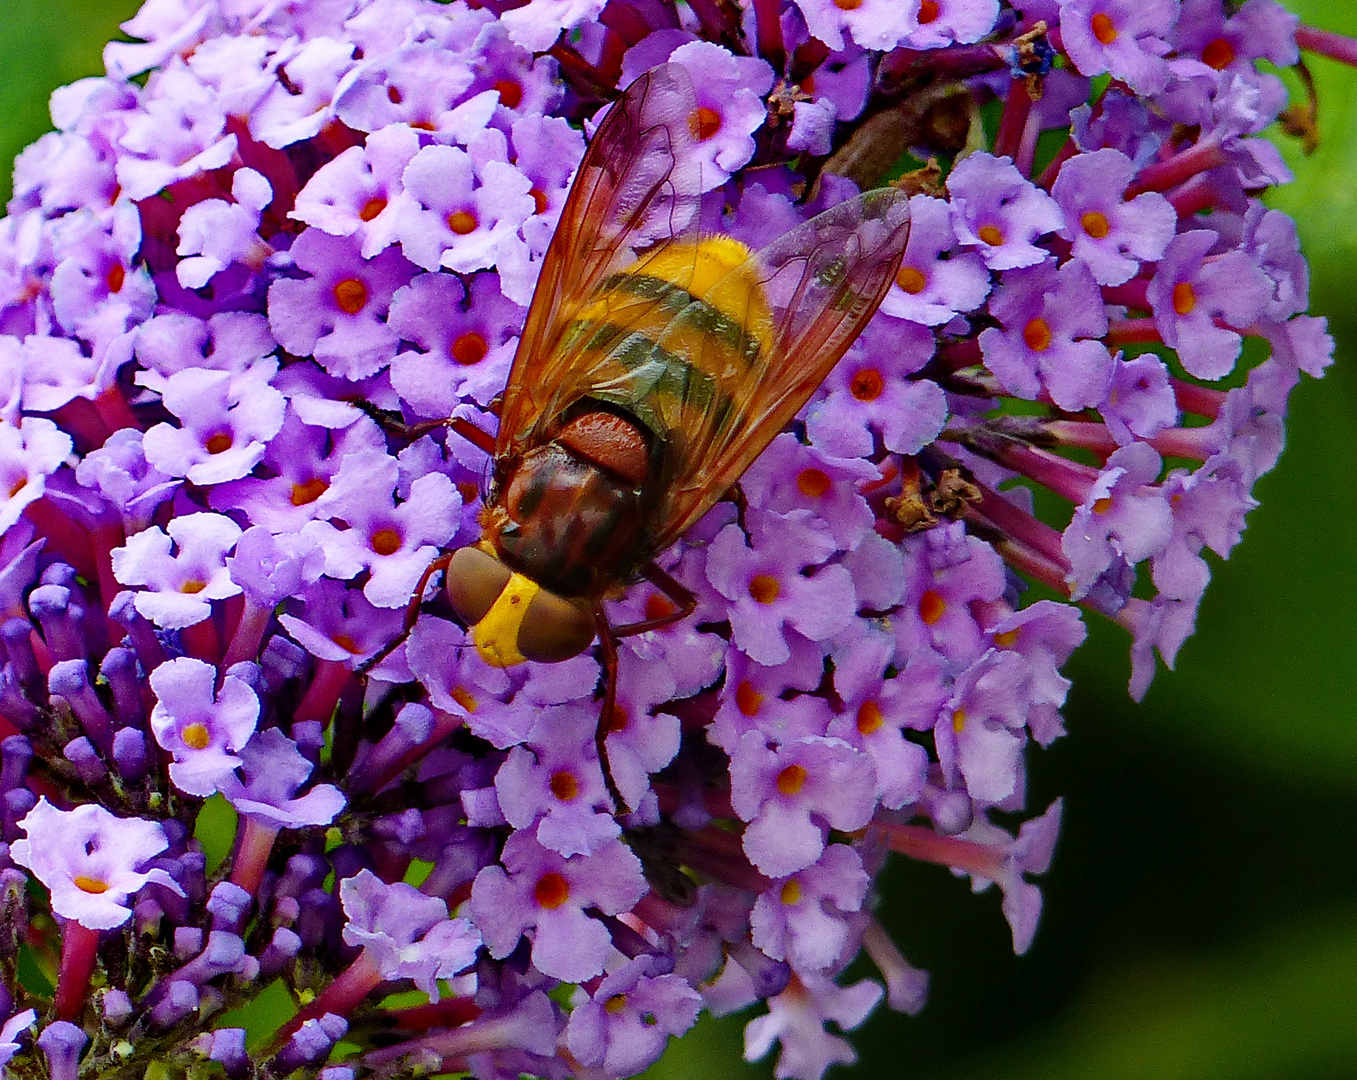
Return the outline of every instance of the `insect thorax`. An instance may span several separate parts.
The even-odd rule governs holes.
[[[487,507],[483,531],[505,564],[560,595],[570,597],[601,595],[608,587],[626,578],[649,553],[641,550],[644,531],[644,485],[630,484],[554,441],[525,453]]]

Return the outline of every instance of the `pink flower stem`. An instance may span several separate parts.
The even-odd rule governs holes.
[[[1106,303],[1144,311],[1152,310],[1148,299],[1148,281],[1141,279],[1134,279],[1120,285],[1102,287],[1101,292]]]
[[[1224,205],[1219,190],[1208,173],[1195,178],[1168,194],[1167,198],[1174,208],[1180,220],[1185,220],[1204,210],[1220,208]]]
[[[1185,182],[1200,173],[1229,164],[1230,156],[1223,148],[1213,142],[1201,142],[1162,161],[1146,167],[1125,194],[1127,200],[1146,191],[1165,191]]]
[[[1065,162],[1078,154],[1078,147],[1071,136],[1065,142],[1051,162],[1037,179],[1036,183],[1045,190],[1049,191],[1057,178],[1061,168]]]
[[[1073,421],[1051,421],[1044,425],[1043,430],[1063,446],[1087,449],[1102,455],[1109,455],[1118,449],[1118,444],[1105,424],[1093,422]]]
[[[181,630],[181,639],[188,655],[215,664],[221,655],[222,648],[213,617],[209,616],[195,624]]]
[[[1098,476],[1098,470],[1067,459],[1050,451],[1014,443],[1004,446],[997,455],[1000,463],[1015,469],[1077,505],[1083,503]]]
[[[351,792],[380,790],[411,764],[426,754],[466,721],[465,716],[434,709],[434,724],[427,738],[414,745],[389,732],[368,755],[356,765],[346,778],[345,787]]]
[[[72,919],[65,921],[62,932],[62,949],[54,1003],[54,1011],[58,1019],[70,1021],[80,1014],[88,999],[90,980],[96,960],[100,931],[85,927]]]
[[[439,1031],[415,1042],[399,1042],[387,1047],[369,1052],[363,1058],[363,1063],[379,1070],[381,1065],[407,1058],[423,1061],[425,1053],[437,1054],[441,1060],[434,1072],[464,1072],[465,1058],[477,1053],[535,1045],[540,1035],[533,1012],[523,1009],[518,1009],[508,1013],[479,1018],[457,1028]]]
[[[102,607],[106,613],[113,599],[123,588],[113,575],[112,564],[112,550],[125,544],[125,535],[121,524],[104,523],[95,525],[91,533]],[[106,615],[111,638],[115,642],[121,639],[126,631]]]
[[[1172,428],[1160,433],[1148,441],[1161,456],[1183,458],[1191,460],[1204,461],[1219,449],[1220,435],[1211,428],[1205,426],[1190,428]]]
[[[70,434],[79,448],[92,449],[102,446],[110,433],[93,402],[84,398],[76,397],[54,411],[53,418],[60,428]]]
[[[785,69],[785,48],[781,25],[778,0],[752,0],[755,16],[758,53],[773,66],[777,72]]]
[[[976,338],[967,338],[944,346],[937,354],[934,363],[947,372],[953,372],[981,364],[983,360],[983,354]]]
[[[309,1020],[316,1019],[330,1012],[340,1016],[351,1016],[367,995],[383,981],[376,962],[365,948],[353,962],[274,1035],[273,1046],[281,1047]]]
[[[883,828],[887,833],[891,850],[916,860],[933,863],[992,879],[998,876],[1002,868],[1002,860],[992,848],[974,842],[940,835],[927,827],[877,822],[877,827]]]
[[[1108,332],[1103,339],[1106,344],[1111,345],[1161,343],[1162,339],[1154,318],[1143,318],[1111,321]]]
[[[1071,589],[1065,579],[1069,572],[1068,565],[1062,562],[1058,563],[1018,540],[1009,538],[994,541],[994,547],[1002,559],[1015,570],[1034,581],[1045,585],[1061,596],[1068,597]]]
[[[257,893],[280,828],[251,814],[243,814],[240,821],[235,853],[232,861],[231,882],[253,895]]]
[[[98,580],[96,561],[88,542],[88,530],[76,524],[44,496],[26,506],[22,515],[48,540],[47,554],[56,554],[75,568],[79,574],[87,580]]]
[[[262,607],[247,599],[242,613],[236,625],[234,633],[222,661],[223,668],[227,668],[237,662],[257,659],[262,638],[272,616],[272,609]]]
[[[716,0],[689,0],[689,5],[693,12],[697,16],[705,34],[713,40],[719,41],[725,36],[726,28],[726,21],[722,16]]]
[[[1296,43],[1301,49],[1332,59],[1350,66],[1357,67],[1357,40],[1350,37],[1304,25],[1300,25],[1296,32]]]
[[[340,696],[352,673],[348,666],[339,661],[318,660],[312,682],[294,714],[294,721],[313,720],[328,722],[338,702]]]
[[[1190,383],[1175,379],[1172,383],[1177,403],[1180,409],[1213,420],[1217,417],[1227,398],[1227,392]]]
[[[425,1031],[434,1028],[450,1028],[459,1027],[478,1018],[482,1011],[469,997],[448,997],[438,1001],[409,1007],[389,1010],[387,1015],[398,1029],[405,1030]]]
[[[772,882],[753,868],[744,852],[740,835],[709,825],[694,836],[680,839],[679,844],[682,863],[730,885],[756,893],[764,892]]]
[[[978,513],[1008,536],[1058,564],[1063,564],[1064,559],[1060,544],[1060,533],[1010,501],[997,492],[981,485],[982,499],[976,508]],[[1061,578],[1070,569],[1066,566],[1062,568]]]
[[[898,48],[884,56],[878,69],[882,80],[888,84],[907,79],[925,79],[932,77],[943,79],[963,79],[1008,67],[1009,42],[998,42],[984,44],[955,46],[941,49],[917,50]]]
[[[1001,117],[993,152],[997,156],[1007,156],[1016,160],[1020,172],[1026,173],[1030,168],[1031,162],[1026,162],[1026,167],[1017,161],[1023,138],[1023,133],[1030,115],[1033,103],[1024,79],[1015,79],[1010,84]]]
[[[94,399],[94,407],[110,433],[125,428],[139,428],[140,424],[120,388],[114,385]]]

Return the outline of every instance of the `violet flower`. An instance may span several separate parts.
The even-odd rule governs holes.
[[[855,1056],[847,1037],[879,1004],[910,1014],[923,1006],[928,981],[871,915],[888,858],[909,857],[999,888],[1017,953],[1033,946],[1062,807],[1027,805],[1026,758],[1064,734],[1065,665],[1095,614],[1129,630],[1135,697],[1190,636],[1211,567],[1240,541],[1257,482],[1281,454],[1288,393],[1332,358],[1324,320],[1306,315],[1308,272],[1289,219],[1259,200],[1287,171],[1262,132],[1285,106],[1283,84],[1258,63],[1293,64],[1301,40],[1335,49],[1268,0],[761,0],[745,4],[535,0],[516,5],[364,0],[335,4],[150,0],[105,52],[106,75],[55,92],[52,132],[20,156],[0,246],[0,887],[18,932],[0,943],[6,973],[17,941],[59,960],[54,994],[21,980],[0,985],[0,1065],[68,1080],[203,1058],[234,1080],[256,1070],[329,1080],[406,1071],[614,1079],[644,1071],[700,1015],[754,1007],[744,1046],[752,1059],[779,1045],[777,1076],[813,1080]],[[444,422],[453,417],[490,435],[537,277],[602,104],[662,62],[688,70],[695,93],[663,121],[687,148],[668,176],[647,158],[630,179],[660,192],[635,221],[638,243],[689,217],[756,249],[903,165],[862,152],[874,125],[930,108],[934,72],[968,114],[997,118],[959,143],[919,129],[909,140],[937,165],[907,174],[913,232],[881,309],[785,432],[657,564],[696,597],[693,616],[620,641],[609,716],[601,648],[556,665],[489,666],[433,580],[404,640],[405,612],[432,558],[478,540],[493,462]],[[284,988],[296,1007],[262,1048],[203,1020],[248,1006],[266,984]],[[661,618],[677,610],[651,578],[603,599],[615,625]],[[235,816],[230,854],[209,867],[198,821],[223,799]],[[615,805],[600,764],[599,739],[628,812]],[[875,970],[844,980],[860,952]]]

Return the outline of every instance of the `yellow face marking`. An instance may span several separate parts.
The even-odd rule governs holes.
[[[515,665],[526,661],[517,645],[519,630],[531,600],[540,590],[540,585],[523,575],[513,572],[503,590],[483,618],[474,627],[473,640],[480,656],[487,663],[501,668]]]

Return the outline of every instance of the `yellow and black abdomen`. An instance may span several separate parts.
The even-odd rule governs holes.
[[[589,397],[614,406],[635,417],[657,441],[681,453],[689,433],[721,427],[735,415],[741,389],[749,384],[751,371],[765,361],[772,333],[772,314],[763,293],[758,264],[746,246],[733,238],[718,235],[690,241],[667,243],[632,265],[603,279],[558,346],[574,353],[573,363],[591,370]]]

